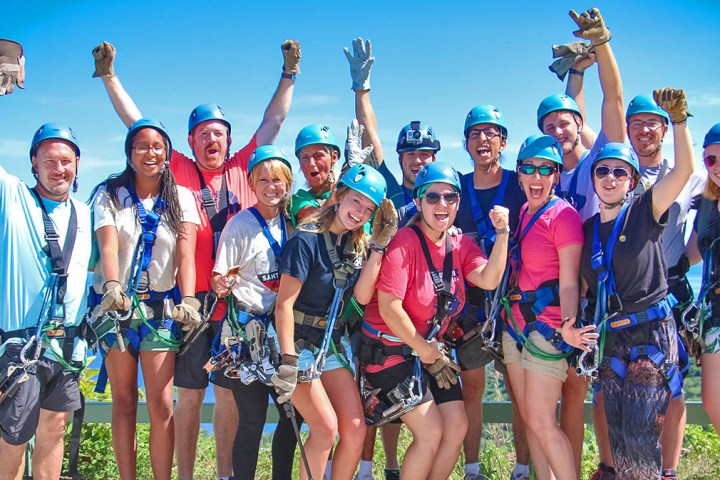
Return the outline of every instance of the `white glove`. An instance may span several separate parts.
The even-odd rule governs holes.
[[[346,166],[347,165],[351,167],[360,164],[369,163],[369,159],[372,155],[374,148],[372,144],[362,149],[362,137],[364,130],[364,126],[359,124],[357,120],[354,118],[347,128],[347,137],[345,147]]]
[[[370,90],[370,85],[369,77],[371,69],[375,59],[372,55],[371,50],[371,43],[368,39],[365,43],[362,38],[357,38],[353,40],[353,55],[351,55],[348,49],[344,47],[344,52],[349,62],[352,81],[352,90]]]

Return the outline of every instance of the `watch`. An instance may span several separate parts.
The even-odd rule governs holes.
[[[281,75],[281,78],[293,80],[293,82],[296,78],[296,74],[291,74],[283,72]]]

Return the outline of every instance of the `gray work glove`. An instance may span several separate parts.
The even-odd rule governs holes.
[[[678,89],[665,87],[660,89],[654,90],[653,95],[656,102],[661,108],[667,112],[671,119],[673,124],[683,124],[692,114],[688,111],[688,107],[684,91],[682,89]]]
[[[113,280],[105,282],[102,288],[103,294],[100,305],[101,312],[105,313],[109,311],[125,311],[129,310],[131,303],[130,299],[122,289],[120,282]]]
[[[458,376],[461,370],[459,366],[453,362],[453,361],[444,354],[433,363],[425,367],[429,374],[433,377],[440,388],[449,389],[458,382]]]
[[[283,354],[281,358],[281,363],[277,369],[276,373],[272,376],[271,381],[278,395],[277,401],[281,404],[289,401],[293,393],[297,383],[298,366],[298,355]]]
[[[369,79],[372,66],[375,60],[371,52],[371,43],[368,39],[365,43],[362,38],[357,38],[353,40],[353,54],[351,55],[348,49],[344,47],[344,52],[349,62],[352,81],[352,90],[370,90],[370,83]]]
[[[582,39],[587,39],[591,41],[593,46],[601,45],[608,42],[611,38],[611,33],[606,27],[602,16],[597,8],[593,8],[579,15],[574,10],[570,10],[569,14],[572,19],[577,25],[579,29],[573,32],[573,35]]]
[[[345,165],[350,166],[350,167],[359,164],[370,163],[370,158],[374,149],[372,144],[362,149],[362,136],[365,130],[364,126],[359,124],[357,120],[354,118],[347,128],[347,137],[345,147]]]
[[[95,60],[95,70],[92,77],[101,77],[114,75],[114,70],[113,65],[116,53],[114,46],[108,42],[104,42],[93,49],[92,54]]]
[[[18,43],[14,41],[5,39],[0,39],[0,96],[13,93],[15,87],[24,88],[25,70],[24,71],[25,59],[22,46]]]
[[[380,249],[385,249],[391,239],[397,231],[398,227],[398,214],[393,204],[388,198],[384,198],[381,203],[379,208],[376,213],[372,225],[372,236],[370,242],[371,245]]]
[[[284,58],[283,72],[287,74],[296,74],[300,73],[300,69],[299,65],[301,56],[300,43],[294,40],[286,40],[281,46],[282,53]]]
[[[557,59],[548,67],[552,72],[556,74],[561,81],[564,81],[568,71],[580,60],[588,57],[594,51],[590,44],[583,42],[573,42],[562,45],[552,45],[553,57]]]
[[[172,320],[176,321],[182,324],[182,330],[187,331],[193,329],[201,323],[201,319],[199,311],[201,305],[199,300],[192,296],[185,296],[179,304],[175,305],[172,312]]]

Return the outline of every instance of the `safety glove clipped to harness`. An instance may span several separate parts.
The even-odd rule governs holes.
[[[688,117],[693,115],[689,112],[684,90],[666,87],[660,89],[654,90],[653,95],[654,99],[660,108],[667,112],[673,124],[680,124],[685,123]]]
[[[293,40],[286,40],[281,46],[282,53],[284,58],[283,73],[289,75],[295,75],[301,72],[299,66],[301,57],[300,42]]]
[[[100,305],[101,312],[104,313],[110,311],[125,311],[129,310],[131,303],[130,299],[123,290],[119,281],[113,280],[109,280],[104,283],[102,288],[103,294]]]
[[[193,296],[185,296],[179,304],[175,305],[172,312],[172,320],[179,322],[183,325],[182,330],[187,331],[193,329],[201,323],[201,319],[199,311],[201,305],[199,300]]]
[[[583,39],[587,39],[591,41],[593,46],[597,46],[607,43],[611,38],[611,32],[607,29],[602,16],[597,8],[593,8],[588,10],[580,15],[572,9],[569,14],[572,19],[577,25],[579,29],[573,32],[573,36]]]
[[[390,241],[397,231],[398,227],[398,214],[392,202],[385,197],[380,204],[380,208],[376,212],[372,225],[372,233],[370,245],[373,250],[377,250],[384,251]]]
[[[449,389],[458,382],[458,376],[461,370],[459,366],[443,353],[441,353],[441,356],[433,363],[425,367],[428,373],[433,377],[440,388]]]
[[[114,72],[113,64],[114,62],[116,52],[114,46],[108,42],[104,42],[93,49],[92,54],[95,60],[95,70],[92,77],[94,78],[98,77],[113,76]]]
[[[25,69],[24,71],[25,59],[22,46],[18,43],[14,41],[5,39],[0,39],[0,96],[13,93],[15,86],[24,89]]]
[[[288,354],[282,354],[281,358],[281,362],[271,380],[278,395],[277,401],[281,404],[285,403],[289,401],[293,393],[297,383],[298,367],[297,369],[299,356]]]
[[[370,39],[364,42],[362,38],[357,38],[353,40],[353,55],[349,52],[348,48],[344,48],[345,55],[350,65],[350,70],[352,81],[352,85],[351,89],[357,91],[363,91],[370,90],[370,73],[375,59],[372,55],[371,50],[371,44]]]

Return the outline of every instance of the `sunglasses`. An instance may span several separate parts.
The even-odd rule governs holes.
[[[453,205],[457,203],[460,196],[458,192],[453,192],[449,193],[441,194],[431,192],[425,194],[424,198],[426,199],[427,203],[431,205],[435,205],[439,203],[441,198],[444,200],[447,205]]]
[[[607,166],[602,165],[595,168],[594,173],[595,177],[600,180],[605,178],[611,174],[616,180],[620,181],[624,181],[628,179],[630,175],[629,171],[627,169],[619,167],[611,168]]]
[[[718,160],[716,156],[714,155],[708,155],[704,157],[704,163],[707,168],[711,168],[714,167]]]
[[[557,167],[553,166],[547,165],[536,166],[532,164],[521,164],[518,168],[521,173],[527,175],[534,175],[536,171],[542,176],[549,176],[553,174],[557,171]]]

